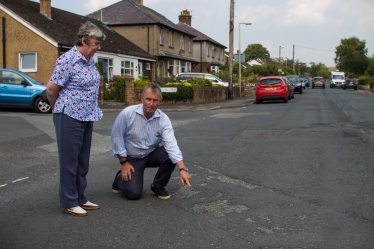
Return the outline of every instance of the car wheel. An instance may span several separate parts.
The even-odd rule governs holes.
[[[312,86],[312,89],[314,89],[314,86]]]
[[[330,88],[333,88],[332,84],[331,86],[330,84]]]
[[[357,87],[355,87],[354,90],[357,90]]]
[[[285,98],[284,101],[284,103],[287,103],[288,102],[288,98]]]
[[[260,104],[262,102],[260,100],[256,99],[255,103],[256,101],[256,104]]]
[[[291,98],[294,99],[294,95],[292,95]]]
[[[343,90],[346,90],[346,87],[343,87]]]
[[[35,110],[39,113],[50,113],[52,110],[51,106],[40,98],[39,96],[35,102],[35,107],[34,105]]]
[[[291,95],[288,95],[288,100],[291,100]]]
[[[302,94],[303,92],[302,88],[301,90],[300,88],[299,94]]]

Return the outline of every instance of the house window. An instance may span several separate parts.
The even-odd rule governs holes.
[[[151,70],[150,63],[146,63],[146,70]]]
[[[169,47],[173,47],[173,32],[171,31],[169,31]]]
[[[212,58],[215,58],[215,48],[216,47],[212,46]]]
[[[191,38],[189,38],[188,45],[188,51],[191,52]]]
[[[162,45],[164,44],[163,30],[164,29],[160,28],[160,42],[159,40],[161,46]]]
[[[121,63],[121,75],[130,75],[134,76],[134,63],[135,62],[131,61],[122,60]]]
[[[98,57],[98,61],[99,67],[102,73],[103,73],[104,81],[105,82],[109,82],[109,81],[113,76],[113,59],[108,58],[104,58]]]
[[[168,73],[169,75],[167,76],[173,76],[177,75],[180,71],[180,61],[178,60],[170,60],[172,59],[168,60]]]
[[[186,61],[181,61],[181,72],[191,72],[191,63]]]
[[[207,44],[207,55],[209,58],[210,52],[210,44]]]
[[[19,53],[19,70],[22,72],[37,72],[37,53],[33,52],[31,53]]]
[[[180,49],[184,51],[184,37],[182,34],[180,37]]]

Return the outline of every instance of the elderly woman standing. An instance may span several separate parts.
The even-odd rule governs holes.
[[[53,119],[55,127],[59,158],[60,172],[59,197],[60,201],[60,206],[65,209],[65,213],[77,216],[88,216],[85,210],[92,210],[99,209],[99,205],[89,202],[84,194],[87,183],[86,178],[89,168],[89,162],[93,124],[93,121],[97,121],[102,118],[102,113],[98,105],[98,96],[100,80],[100,76],[98,71],[95,66],[93,56],[96,51],[100,50],[101,43],[105,40],[105,36],[101,30],[91,22],[88,21],[80,27],[75,46],[57,59],[54,70],[47,85],[47,96],[50,103],[53,108]]]

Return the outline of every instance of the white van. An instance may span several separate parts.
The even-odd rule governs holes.
[[[330,72],[330,88],[337,87],[342,87],[345,81],[345,73],[343,72]]]
[[[229,85],[229,83],[224,81],[216,76],[211,74],[205,73],[186,72],[185,72],[181,73],[179,73],[176,77],[181,79],[198,78],[204,78],[212,80],[213,83],[221,86],[228,87]]]

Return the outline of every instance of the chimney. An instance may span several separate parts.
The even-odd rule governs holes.
[[[51,13],[51,0],[40,0],[40,13],[51,19],[52,18]]]
[[[185,23],[189,25],[190,27],[191,25],[191,21],[192,15],[191,17],[190,10],[189,12],[186,8],[186,10],[183,10],[179,16],[179,23]]]
[[[139,5],[143,5],[143,0],[135,0],[133,1],[139,4]]]

